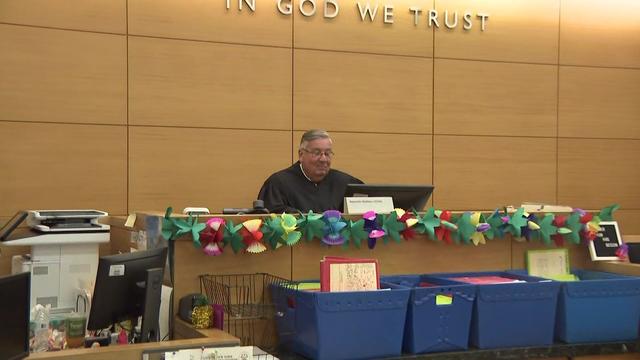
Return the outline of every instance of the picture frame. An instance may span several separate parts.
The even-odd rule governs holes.
[[[526,253],[526,263],[528,275],[546,278],[555,278],[565,276],[570,274],[570,262],[568,249],[564,248],[529,250]]]
[[[600,224],[601,230],[596,235],[595,239],[589,242],[589,250],[592,261],[605,261],[620,260],[616,254],[616,252],[623,242],[621,237],[618,223],[615,221],[601,221]]]

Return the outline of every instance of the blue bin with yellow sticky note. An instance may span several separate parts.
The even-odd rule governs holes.
[[[561,283],[537,277],[507,272],[480,272],[435,274],[431,276],[472,284],[476,287],[476,298],[472,318],[470,336],[470,344],[481,349],[529,346],[544,346],[553,344],[557,302]]]
[[[638,328],[640,320],[640,278],[611,273],[583,270],[573,270],[572,274],[577,277],[578,281],[564,282],[561,289],[558,304],[558,315],[556,325],[556,338],[566,343],[616,341],[635,340],[639,337]]]
[[[398,276],[387,276],[380,279],[383,284],[390,283],[408,287],[412,289],[407,310],[407,316],[404,333],[403,350],[409,353],[420,353],[464,350],[468,348],[471,319],[476,290],[475,286],[445,279],[434,278],[427,275],[400,275]]]
[[[406,316],[407,305],[411,289],[391,284],[381,284],[381,289],[372,291],[336,292],[319,292],[319,282],[316,282],[318,289],[314,289],[311,281],[297,283],[293,282],[288,285],[271,285],[271,295],[276,311],[276,323],[280,345],[306,357],[319,360],[364,359],[400,356],[402,352],[402,340]]]

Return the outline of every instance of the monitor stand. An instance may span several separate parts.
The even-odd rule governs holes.
[[[160,268],[147,269],[147,278],[145,284],[145,301],[144,305],[140,338],[140,342],[156,342],[160,341],[159,318],[160,307],[163,278],[163,269]]]

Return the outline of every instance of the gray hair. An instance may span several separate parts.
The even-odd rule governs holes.
[[[326,130],[320,129],[312,129],[307,131],[302,135],[299,147],[299,149],[305,149],[309,142],[318,139],[328,139],[332,140],[329,134]]]

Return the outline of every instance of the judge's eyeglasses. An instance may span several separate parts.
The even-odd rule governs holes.
[[[317,149],[310,150],[303,148],[302,150],[308,153],[314,158],[320,158],[323,154],[326,158],[330,159],[335,155],[333,151],[331,150],[322,151]]]

